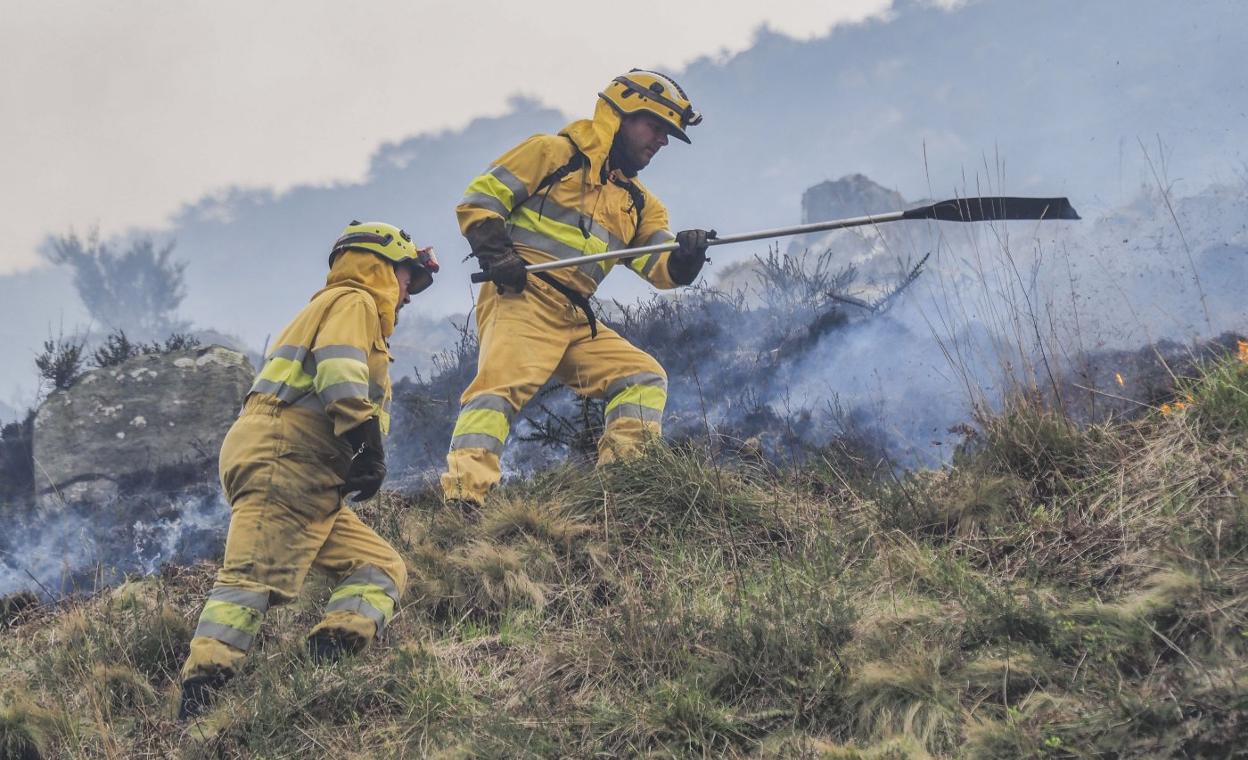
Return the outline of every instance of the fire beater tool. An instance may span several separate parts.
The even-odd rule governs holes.
[[[906,210],[727,235],[717,236],[708,241],[708,245],[722,245],[861,226],[874,225],[906,220],[928,220],[966,222],[1033,220],[1079,220],[1079,216],[1065,197],[1048,198],[1006,197],[995,196],[950,199]],[[535,273],[600,261],[624,258],[673,250],[678,247],[674,239],[662,243],[528,265],[525,271]],[[471,281],[477,283],[489,281],[485,272],[472,273]]]

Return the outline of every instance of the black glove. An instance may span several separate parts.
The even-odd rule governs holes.
[[[675,237],[679,247],[671,252],[668,263],[668,272],[672,280],[678,285],[689,285],[695,280],[707,259],[705,253],[709,245],[708,241],[716,238],[716,230],[689,229],[678,232]]]
[[[476,257],[489,280],[497,285],[500,293],[510,290],[519,293],[524,290],[527,282],[526,262],[517,254],[501,219],[491,218],[477,223],[467,230],[466,235],[472,250],[472,255]]]
[[[372,498],[379,490],[387,472],[379,420],[375,417],[371,417],[365,422],[347,431],[343,436],[352,447],[353,454],[341,493],[347,495],[357,491],[350,501],[359,502]]]

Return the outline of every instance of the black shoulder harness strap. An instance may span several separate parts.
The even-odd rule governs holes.
[[[544,209],[544,204],[552,187],[573,172],[582,168],[589,162],[587,157],[569,136],[563,135],[572,146],[573,154],[567,162],[547,175],[541,180],[533,191],[533,196],[544,192],[538,211],[540,218]]]
[[[533,191],[533,195],[544,194],[538,210],[540,218],[544,209],[544,204],[553,185],[561,181],[570,174],[585,167],[588,162],[588,158],[568,135],[563,135],[572,146],[573,154],[567,162],[551,172],[542,179]],[[645,195],[636,184],[629,180],[623,179],[614,181],[616,185],[622,187],[629,194],[632,204],[632,210],[636,214],[638,227],[640,225],[642,212],[645,206]],[[607,182],[606,167],[604,163],[602,182]],[[587,234],[586,230],[582,229],[582,234]]]

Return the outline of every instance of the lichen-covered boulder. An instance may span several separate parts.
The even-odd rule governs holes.
[[[54,510],[66,504],[89,502],[99,504],[127,491],[159,486],[163,476],[182,481],[213,476],[220,444],[237,414],[254,376],[254,369],[243,354],[215,345],[194,349],[134,357],[121,364],[88,372],[68,390],[53,393],[40,407],[35,418],[33,440],[36,499],[40,510]]]

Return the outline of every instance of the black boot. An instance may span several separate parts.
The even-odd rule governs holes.
[[[355,654],[364,648],[365,643],[356,636],[326,629],[321,629],[307,638],[308,653],[313,662],[319,664],[328,664],[336,662],[345,656]]]
[[[197,717],[207,710],[215,700],[219,691],[229,679],[229,675],[222,673],[217,673],[210,675],[192,677],[183,682],[177,721],[182,722]]]

